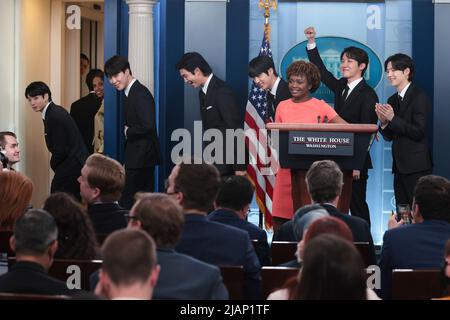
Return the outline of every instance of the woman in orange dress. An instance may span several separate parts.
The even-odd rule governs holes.
[[[292,98],[281,102],[276,109],[275,122],[288,123],[316,123],[320,122],[341,123],[347,123],[336,113],[334,109],[322,100],[311,97],[310,94],[316,91],[320,84],[320,71],[314,64],[303,61],[296,61],[289,66],[287,70],[287,76],[289,88]],[[278,230],[279,226],[283,223],[291,219],[294,213],[291,192],[291,178],[290,169],[284,168],[279,168],[276,178],[274,190],[272,214],[273,218],[274,231]]]

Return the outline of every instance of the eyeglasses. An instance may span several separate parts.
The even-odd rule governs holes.
[[[124,214],[124,216],[128,224],[131,220],[137,220],[135,221],[139,220],[139,218],[135,216],[133,216],[129,214]]]

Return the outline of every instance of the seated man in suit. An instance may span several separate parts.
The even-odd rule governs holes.
[[[89,71],[86,77],[86,84],[89,89],[89,93],[85,96],[71,104],[70,114],[77,125],[87,149],[90,155],[93,153],[94,126],[94,118],[102,104],[104,92],[103,89],[104,72],[99,69],[94,69]]]
[[[4,153],[7,159],[7,161],[5,169],[12,171],[16,171],[12,166],[20,161],[20,153],[21,151],[19,147],[19,143],[17,141],[17,137],[15,133],[7,131],[2,131],[4,132],[0,132],[0,152]]]
[[[205,164],[194,164],[182,163],[174,167],[168,179],[167,192],[182,205],[185,217],[185,223],[181,238],[176,248],[177,251],[214,265],[221,265],[244,266],[244,299],[259,299],[261,295],[261,287],[260,264],[247,232],[230,226],[208,220],[207,213],[211,207],[218,192],[220,181],[219,171],[213,165]]]
[[[11,293],[35,294],[52,295],[71,295],[80,292],[77,290],[70,290],[65,283],[50,277],[47,273],[53,262],[53,258],[58,246],[58,231],[56,223],[53,217],[47,211],[36,209],[28,211],[17,220],[14,227],[14,233],[10,240],[11,249],[16,253],[16,261],[12,267],[8,272],[0,277],[0,292]]]
[[[380,262],[381,274],[381,289],[380,294],[384,300],[391,298],[391,277],[393,269],[441,269],[442,257],[446,242],[450,237],[450,182],[445,178],[432,175],[421,177],[416,185],[413,195],[414,199],[412,212],[413,224],[403,225],[403,220],[397,222],[394,214],[389,221],[389,230],[384,233]]]
[[[221,300],[228,299],[228,293],[223,283],[219,268],[196,259],[187,255],[176,252],[174,248],[180,238],[184,223],[184,217],[182,209],[169,195],[144,193],[139,195],[137,201],[130,211],[128,228],[138,228],[148,233],[155,241],[157,248],[157,259],[161,269],[158,281],[153,294],[153,299],[205,300]],[[197,277],[192,275],[202,275]]]
[[[96,289],[96,293],[109,299],[114,300],[150,300],[157,282],[160,270],[156,257],[155,244],[152,238],[146,233],[140,230],[119,230],[110,235],[106,240],[102,247],[102,254],[103,260],[102,267],[99,274],[99,282]]]
[[[73,195],[75,198],[80,199],[80,191],[77,179],[87,156],[87,150],[85,146],[81,135],[74,121],[65,108],[57,105],[53,102],[50,89],[44,82],[38,81],[29,84],[25,91],[25,96],[29,102],[33,111],[41,113],[44,124],[45,139],[48,150],[52,154],[50,162],[50,166],[55,173],[51,185],[51,192],[65,192]]]
[[[343,174],[338,165],[333,161],[329,160],[315,161],[306,174],[306,181],[308,192],[314,204],[319,204],[332,216],[343,220],[348,226],[353,234],[354,242],[368,242],[370,249],[370,264],[376,264],[375,251],[369,225],[364,219],[357,217],[344,214],[338,211],[337,206],[342,189],[343,183]],[[294,235],[294,231],[289,231],[286,229],[292,229],[292,220],[285,223],[284,231],[287,236]],[[277,241],[298,241],[294,236],[292,239],[281,239],[277,236]]]
[[[116,160],[100,154],[94,154],[89,156],[81,171],[81,175],[78,180],[80,184],[80,192],[81,196],[88,204],[88,214],[91,219],[96,233],[108,234],[118,229],[125,228],[126,224],[125,214],[128,214],[128,210],[124,209],[118,204],[118,200],[120,199],[125,182],[125,170]]]
[[[280,77],[278,75],[275,69],[274,63],[272,58],[265,55],[261,55],[251,60],[249,64],[249,77],[253,78],[255,84],[263,90],[267,91],[267,107],[266,122],[272,122],[275,117],[275,112],[279,102],[291,98],[291,94],[289,90],[287,82]]]
[[[271,265],[270,252],[267,240],[267,236],[266,232],[246,220],[250,207],[254,192],[251,182],[245,176],[232,176],[224,181],[222,184],[214,204],[215,210],[208,215],[209,220],[229,225],[247,231],[251,240],[258,240],[256,251],[261,265]]]

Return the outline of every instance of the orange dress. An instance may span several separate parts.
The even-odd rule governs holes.
[[[290,99],[280,102],[276,110],[275,118],[275,122],[288,123],[318,123],[318,117],[319,115],[322,123],[325,115],[330,121],[335,118],[337,114],[334,109],[322,100],[312,98],[306,102],[296,103]],[[272,216],[282,218],[291,219],[294,213],[291,192],[291,178],[290,169],[283,168],[279,168],[276,177],[273,199]]]

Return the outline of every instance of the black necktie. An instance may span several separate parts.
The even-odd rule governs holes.
[[[403,101],[403,97],[399,94],[398,96],[400,103]]]
[[[343,91],[342,96],[344,102],[347,98],[348,93],[350,88],[349,88],[348,84]]]
[[[275,112],[274,103],[274,95],[270,92],[268,92],[266,97],[267,99],[267,120],[270,121],[270,119],[274,119]]]
[[[199,98],[200,100],[200,105],[202,109],[205,107],[205,103],[206,97],[205,92],[204,94],[203,90],[200,90]]]

